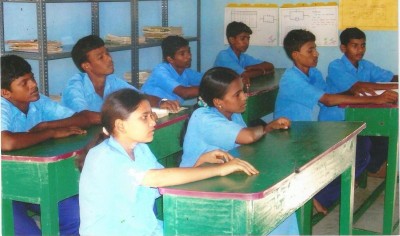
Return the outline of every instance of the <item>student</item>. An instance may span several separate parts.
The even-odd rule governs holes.
[[[255,142],[272,130],[277,129],[288,129],[290,125],[290,121],[285,118],[279,118],[264,126],[247,127],[241,115],[245,111],[247,97],[243,91],[243,84],[238,74],[234,71],[228,68],[220,67],[210,69],[206,72],[201,81],[199,90],[202,104],[204,107],[197,108],[191,115],[184,140],[182,161],[180,167],[197,167],[207,162],[212,163],[219,163],[224,162],[220,159],[210,159],[206,156],[202,155],[206,152],[218,149],[226,150],[230,150],[242,144],[247,144]],[[295,215],[294,214],[271,233],[273,234],[298,234],[298,229]]]
[[[141,89],[143,93],[168,99],[169,100],[177,100],[182,104],[185,100],[194,98],[198,96],[198,86],[200,82],[202,74],[191,69],[190,70],[192,57],[188,41],[180,36],[168,36],[163,40],[161,45],[164,62],[156,66],[147,80],[144,84]]]
[[[99,37],[95,35],[90,35],[80,39],[74,46],[71,53],[75,66],[82,72],[75,75],[69,80],[67,85],[63,92],[61,100],[62,104],[78,112],[85,110],[89,110],[95,112],[99,112],[106,96],[113,92],[123,88],[130,88],[138,91],[137,89],[125,81],[119,78],[114,73],[114,66],[112,58],[107,49],[103,40]],[[166,101],[162,100],[158,97],[151,96],[147,96],[153,107],[158,107],[175,111],[179,109],[179,105],[177,101]]]
[[[284,39],[284,49],[289,58],[294,62],[294,66],[286,70],[283,75],[280,82],[275,107],[274,117],[279,117],[283,116],[287,117],[293,121],[311,121],[316,120],[313,116],[316,107],[321,104],[328,106],[333,106],[344,103],[362,104],[366,104],[370,103],[377,104],[396,102],[398,94],[392,91],[387,91],[377,96],[356,96],[346,95],[347,93],[332,94],[326,93],[326,84],[319,70],[316,68],[319,54],[316,49],[315,38],[314,34],[305,30],[297,29],[289,32]],[[340,189],[337,184],[338,180],[336,182],[327,187],[317,195],[314,200],[314,205],[317,211],[327,214],[327,208],[339,198]],[[370,158],[360,151],[357,145],[356,170],[356,178],[364,170]]]
[[[257,170],[247,162],[234,158],[224,151],[215,151],[204,154],[209,159],[225,159],[229,162],[223,164],[197,168],[164,168],[159,164],[149,148],[145,143],[153,140],[155,122],[150,115],[151,111],[150,105],[143,95],[129,89],[123,89],[111,94],[106,100],[101,111],[102,124],[110,137],[88,151],[81,175],[79,190],[80,195],[81,224],[80,231],[81,235],[162,235],[162,223],[157,221],[153,211],[154,201],[159,195],[157,187],[182,184],[217,176],[224,176],[236,171],[242,171],[249,175],[258,174]]]
[[[90,112],[83,112],[77,113],[51,100],[38,92],[38,88],[29,64],[25,59],[15,55],[7,55],[1,57],[1,151],[7,151],[24,148],[28,147],[52,138],[58,138],[87,133],[79,127],[85,127],[101,122]],[[40,213],[39,205],[13,201],[14,227],[16,235],[40,235],[41,231],[37,226],[32,218],[27,215],[28,210],[38,213]],[[79,210],[78,197],[75,196],[59,202],[59,213],[60,235],[77,235],[79,226]]]
[[[380,90],[397,89],[398,84],[384,84],[376,82],[398,82],[398,76],[387,70],[383,69],[362,58],[366,51],[366,36],[363,31],[357,28],[347,28],[341,33],[340,38],[341,44],[340,49],[343,53],[342,57],[331,62],[328,68],[327,86],[330,93],[338,93],[348,91],[355,95],[360,95],[364,96],[369,94],[376,95],[375,90]],[[370,153],[371,155],[371,162],[367,168],[370,173],[378,173],[369,175],[380,177],[385,177],[385,168],[386,166],[384,162],[387,157],[387,137],[370,137],[372,144]],[[322,107],[320,114],[320,120],[327,120],[340,121],[344,120],[344,109],[334,106],[332,107]]]
[[[218,66],[230,68],[240,74],[243,79],[245,84],[249,83],[250,79],[257,76],[269,74],[274,72],[274,67],[271,63],[257,59],[245,53],[249,46],[250,36],[252,33],[252,31],[245,23],[233,21],[227,25],[226,32],[226,36],[230,46],[226,49],[222,51],[218,54],[214,63],[214,66]]]

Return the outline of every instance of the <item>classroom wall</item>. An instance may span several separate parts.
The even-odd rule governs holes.
[[[229,2],[244,3],[276,3],[280,5],[284,3],[296,3],[301,2],[291,0],[283,1],[272,0],[268,1],[258,0],[201,0],[201,16],[201,71],[203,72],[213,66],[214,59],[219,51],[227,47],[224,43],[224,8]],[[80,38],[91,33],[90,12],[90,3],[48,3],[47,10],[48,40],[61,40],[63,44],[70,47]],[[5,39],[33,39],[37,37],[35,5],[31,3],[12,3],[4,2],[5,32]],[[378,65],[396,72],[398,71],[398,33],[394,31],[366,31],[367,37],[367,52],[365,57]],[[109,3],[100,3],[100,36],[103,37],[108,33],[119,35],[130,35],[130,11],[129,3]],[[169,0],[169,22],[171,26],[183,26],[185,35],[196,35],[196,0]],[[65,86],[66,81],[78,71],[74,65],[71,58],[49,61],[49,74],[50,94],[59,95]],[[273,63],[277,67],[289,67],[292,63],[286,56],[281,46],[271,47],[251,46],[248,50],[249,54]],[[161,5],[159,1],[140,1],[139,6],[139,29],[147,25],[161,25]],[[140,50],[140,69],[146,70],[151,69],[162,60],[161,51],[159,47]],[[319,47],[320,57],[318,67],[325,75],[329,62],[341,56],[338,47]],[[122,78],[124,73],[130,70],[130,51],[112,52],[115,66],[115,73]],[[190,43],[193,54],[192,68],[196,68],[196,43]],[[38,75],[38,61],[29,60],[33,67],[33,72]],[[302,0],[302,2],[314,2],[310,0]],[[330,0],[319,0],[324,3]]]
[[[91,33],[91,12],[90,3],[46,3],[47,28],[48,40],[61,40],[64,46],[71,48],[74,43],[79,39]],[[16,39],[37,39],[36,6],[32,3],[12,3],[4,2],[4,28],[5,40]],[[99,3],[100,37],[104,38],[107,33],[123,36],[129,36],[131,19],[130,8],[130,4],[126,2],[104,2]],[[196,12],[196,0],[169,0],[168,8],[169,10],[169,22],[171,26],[182,26],[185,34],[194,36],[197,30],[196,25],[196,15],[191,12]],[[71,58],[65,59],[53,60],[49,61],[49,90],[51,95],[60,95],[68,79],[79,71],[73,63]],[[139,4],[139,33],[144,26],[157,25],[161,26],[161,1],[141,1]],[[141,49],[139,53],[139,64],[140,70],[150,70],[162,61],[162,55],[160,47]],[[130,51],[111,52],[114,60],[115,74],[122,78],[125,72],[130,71],[131,56]],[[39,74],[38,61],[32,60],[27,60],[31,65],[37,80]],[[190,43],[193,53],[197,50],[195,41]],[[194,54],[192,66],[195,69],[197,61]]]
[[[284,3],[297,3],[302,2],[309,3],[316,2],[311,0],[303,0],[299,1],[287,0],[283,1],[271,0],[267,1],[255,0],[202,0],[202,56],[201,58],[203,71],[213,66],[214,60],[219,51],[227,47],[224,43],[225,32],[224,25],[224,9],[227,3],[275,3],[280,6]],[[398,40],[398,31],[365,31],[367,38],[367,51],[364,58],[367,59],[380,66],[388,69],[398,74],[399,61]],[[247,52],[253,56],[273,63],[278,68],[285,68],[289,67],[293,64],[287,57],[282,47],[250,46]],[[339,47],[323,47],[321,46],[316,49],[320,52],[318,67],[326,77],[328,64],[333,60],[342,56]],[[321,0],[317,2],[332,2],[332,0]]]

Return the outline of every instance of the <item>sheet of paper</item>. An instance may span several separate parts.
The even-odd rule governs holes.
[[[313,33],[316,37],[316,42],[317,46],[338,46],[338,6],[320,6],[306,5],[301,7],[283,7],[279,9],[279,30],[280,40],[279,40],[281,47],[283,44],[283,40],[286,35],[290,31],[294,29],[305,29]]]
[[[272,4],[230,4],[225,8],[224,29],[223,35],[225,44],[228,44],[225,34],[226,27],[229,23],[233,21],[242,22],[249,26],[252,30],[250,45],[265,46],[278,46],[278,18],[279,11],[277,7],[272,7]]]
[[[344,29],[350,27],[358,27],[364,30],[398,30],[398,0],[339,0],[340,14],[340,29]]]

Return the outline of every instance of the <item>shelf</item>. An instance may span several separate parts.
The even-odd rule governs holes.
[[[71,56],[72,45],[67,45],[69,46],[62,46],[63,50],[63,52],[54,53],[50,53],[46,54],[46,59],[49,60],[55,60],[59,59],[70,58]],[[40,60],[42,59],[39,53],[38,52],[34,52],[12,51],[5,51],[4,55],[12,54],[20,56],[26,59],[35,60]],[[106,44],[107,49],[111,52],[124,51],[130,50],[132,49],[132,45],[130,44],[112,45]],[[138,44],[138,48],[142,49],[147,48],[153,47],[157,47],[161,45],[161,40],[159,41]],[[196,37],[183,37],[186,39],[190,42],[194,42],[198,40],[198,38]]]
[[[160,2],[162,11],[160,26],[168,27],[168,0],[0,0],[0,48],[2,54],[14,54],[30,60],[37,60],[39,64],[40,91],[49,96],[48,62],[51,60],[70,58],[71,56],[72,45],[68,45],[62,46],[64,52],[56,53],[48,53],[45,51],[34,52],[12,51],[5,51],[4,32],[4,22],[3,3],[29,3],[36,4],[37,24],[37,39],[41,44],[42,49],[46,49],[47,36],[46,15],[46,9],[45,5],[48,3],[87,3],[91,4],[91,10],[92,30],[91,34],[100,35],[99,16],[99,3],[114,2],[130,2],[131,26],[131,38],[134,43],[127,45],[105,45],[110,52],[125,51],[130,51],[131,55],[131,60],[132,82],[135,86],[139,85],[138,77],[139,69],[139,50],[145,48],[160,47],[162,40],[144,43],[135,43],[139,36],[139,27],[138,20],[139,2]],[[197,5],[197,36],[183,36],[190,42],[197,42],[197,70],[200,70],[200,37],[200,0],[195,0]]]

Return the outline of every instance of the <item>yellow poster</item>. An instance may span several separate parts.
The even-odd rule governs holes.
[[[344,29],[350,27],[357,27],[364,30],[398,30],[398,0],[340,0],[339,9],[340,29]]]

